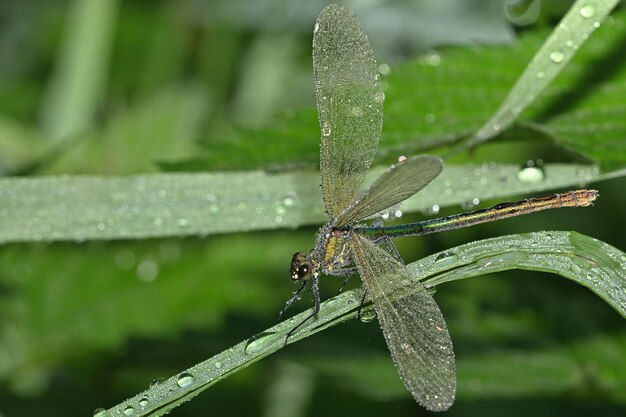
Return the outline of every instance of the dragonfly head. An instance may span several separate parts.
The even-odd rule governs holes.
[[[298,252],[293,255],[290,270],[290,274],[292,281],[296,282],[297,281],[303,282],[308,280],[309,276],[313,274],[317,274],[318,267],[316,262],[308,255],[302,252]]]

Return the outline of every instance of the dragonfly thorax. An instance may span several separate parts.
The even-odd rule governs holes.
[[[317,276],[320,272],[331,275],[340,270],[352,262],[350,254],[346,244],[349,238],[348,230],[336,229],[329,225],[325,225],[319,230],[315,246],[309,255],[301,252],[293,254],[290,270],[290,274],[292,281],[296,281],[303,282],[308,280],[310,276]]]
[[[333,275],[335,271],[343,268],[352,262],[347,243],[349,239],[349,234],[348,230],[337,229],[331,226],[327,225],[319,230],[315,246],[308,258],[315,260],[320,271],[326,274]]]

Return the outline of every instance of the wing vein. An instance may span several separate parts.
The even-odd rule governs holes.
[[[419,281],[410,275],[405,266],[364,236],[352,233],[350,237],[352,254],[364,285],[373,301],[385,339],[402,380],[415,399],[426,408],[433,411],[447,410],[453,403],[456,389],[454,356],[451,342],[444,319],[437,305],[432,297]]]

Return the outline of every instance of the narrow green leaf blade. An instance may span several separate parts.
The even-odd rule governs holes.
[[[67,31],[62,53],[49,86],[42,114],[45,135],[55,142],[59,142],[86,129],[91,127],[101,97],[113,39],[115,19],[117,11],[117,1],[103,0],[86,2],[72,2],[68,21],[66,25]]]
[[[414,275],[430,288],[443,283],[510,269],[524,269],[551,272],[573,280],[589,288],[606,301],[626,318],[626,254],[604,242],[573,232],[538,232],[528,234],[504,236],[470,243],[428,257],[406,266]],[[220,380],[274,352],[285,346],[285,335],[310,312],[305,311],[193,367],[103,412],[102,416],[124,416],[124,410],[131,408],[136,416],[162,416],[177,406],[191,399]],[[334,325],[355,317],[360,307],[362,289],[350,291],[324,302],[316,320],[307,322],[287,342],[292,343]],[[144,407],[139,405],[144,400]]]
[[[514,268],[555,273],[572,280],[590,289],[626,318],[626,254],[602,241],[574,232],[541,232],[507,236],[489,239],[460,246],[459,251],[452,249],[432,259],[432,257],[410,264],[409,269],[414,273],[419,273],[421,267],[428,270],[430,278],[425,281],[425,286],[435,286],[442,283],[485,274]]]
[[[37,241],[134,239],[152,237],[201,235],[291,227],[325,222],[325,218],[319,191],[319,175],[316,171],[273,174],[257,172],[199,174],[151,174],[123,177],[76,176],[72,177],[0,178],[0,243],[23,241]],[[554,189],[563,191],[572,186],[615,176],[625,176],[626,170],[601,175],[596,168],[582,165],[547,165],[541,173],[541,178],[529,180],[520,175],[519,166],[493,165],[449,166],[430,184],[417,195],[407,200],[402,206],[404,211],[427,210],[479,199],[483,200]],[[379,175],[381,170],[372,170],[372,177]]]
[[[468,142],[466,146],[472,146],[485,141],[495,136],[514,122],[525,108],[529,106],[547,87],[552,81],[567,65],[576,52],[585,42],[593,31],[600,26],[600,23],[611,11],[620,0],[577,0],[536,54],[526,68],[496,112],[473,136]]]

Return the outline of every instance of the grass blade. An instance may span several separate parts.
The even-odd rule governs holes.
[[[473,146],[492,138],[512,124],[522,112],[526,108],[541,94],[552,81],[567,65],[576,52],[620,0],[577,0],[536,54],[526,68],[496,112],[472,137],[464,146]]]
[[[619,312],[622,316],[626,317],[626,254],[603,242],[574,232],[539,232],[519,235],[504,236],[466,244],[428,257],[406,266],[429,288],[443,283],[510,269],[521,269],[551,272],[573,280],[589,288]],[[135,416],[161,416],[239,370],[285,347],[285,334],[310,313],[306,311],[234,346],[229,349],[166,380],[108,410],[103,410],[95,417],[120,417],[131,414]],[[289,344],[356,316],[363,291],[358,289],[341,294],[324,303],[316,321],[308,322],[288,340]]]
[[[98,0],[89,2],[73,1],[68,18],[66,38],[55,73],[51,80],[44,104],[42,117],[44,132],[51,139],[57,142],[90,127],[101,98],[107,71],[117,11],[117,1]]]
[[[21,178],[0,178],[0,242],[132,239],[153,237],[201,235],[299,226],[307,224],[322,223],[325,219],[318,186],[320,175],[316,172],[300,172],[273,174],[253,172],[201,174],[152,174],[123,177],[98,177],[92,176]],[[624,176],[626,170],[601,175],[596,168],[583,165],[547,165],[537,178],[530,180],[520,175],[519,167],[512,165],[450,166],[436,180],[414,197],[402,204],[405,211],[429,210],[436,205],[442,207],[471,201],[477,198],[481,200],[498,198],[557,188],[561,189],[614,176]],[[381,171],[372,170],[372,179]]]

